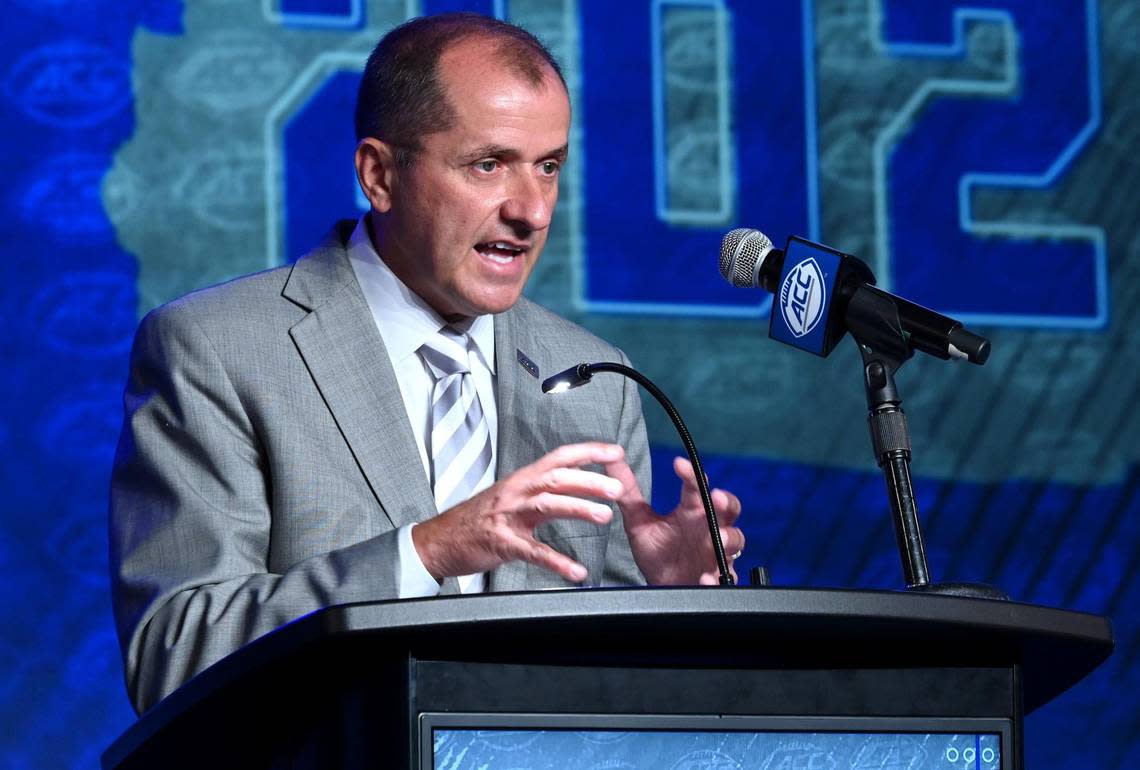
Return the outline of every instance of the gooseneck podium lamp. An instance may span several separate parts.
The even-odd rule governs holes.
[[[547,379],[542,384],[543,393],[559,393],[588,383],[594,374],[600,372],[610,372],[625,376],[637,382],[659,402],[671,419],[683,443],[694,471],[698,488],[707,520],[711,540],[719,571],[719,586],[733,586],[734,581],[730,572],[722,540],[718,518],[713,505],[707,480],[695,444],[679,413],[667,396],[649,379],[631,367],[612,362],[581,363]]]

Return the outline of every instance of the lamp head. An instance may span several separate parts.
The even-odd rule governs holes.
[[[586,384],[593,377],[588,364],[581,363],[549,378],[543,382],[541,388],[544,393],[559,393]]]

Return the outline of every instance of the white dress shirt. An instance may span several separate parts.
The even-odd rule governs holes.
[[[350,239],[348,253],[352,267],[382,339],[397,379],[425,472],[430,483],[431,468],[427,442],[430,431],[431,400],[434,379],[417,350],[447,324],[424,300],[408,288],[380,258],[369,236],[366,220],[361,217]],[[469,352],[469,367],[491,437],[493,468],[497,458],[497,409],[494,386],[494,318],[488,314],[475,318],[467,332],[474,344],[474,351]],[[441,587],[425,568],[414,547],[411,536],[412,524],[399,530],[399,598],[412,598],[437,595]],[[460,590],[464,593],[482,592],[484,585],[484,574],[459,576]]]

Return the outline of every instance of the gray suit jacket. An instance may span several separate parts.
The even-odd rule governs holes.
[[[320,247],[294,264],[197,292],[154,311],[142,321],[135,342],[125,400],[126,416],[112,478],[110,527],[114,608],[131,700],[141,713],[202,669],[255,638],[308,612],[333,604],[396,598],[396,528],[437,514],[392,367],[344,251],[353,223],[343,221]],[[647,496],[650,484],[648,449],[637,390],[623,377],[600,377],[588,387],[553,396],[541,394],[540,381],[517,360],[520,352],[548,376],[581,361],[627,360],[618,349],[524,299],[495,321],[500,478],[562,444],[593,439],[621,443]],[[539,527],[538,537],[587,565],[590,584],[631,584],[644,582],[634,563],[619,514],[607,528],[580,521],[561,521]],[[487,590],[510,591],[565,585],[556,574],[518,561],[491,572]],[[456,592],[454,578],[442,590]]]

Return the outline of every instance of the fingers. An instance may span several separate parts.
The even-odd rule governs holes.
[[[534,528],[553,519],[577,519],[601,526],[609,524],[613,517],[613,509],[602,501],[618,500],[625,491],[625,482],[600,473],[581,469],[585,465],[624,464],[624,449],[619,445],[594,442],[562,446],[469,499],[418,525],[412,532],[414,545],[425,567],[435,578],[484,571],[513,560],[521,559],[552,570],[571,581],[585,580],[587,570],[580,564],[535,539]]]
[[[721,527],[721,533],[722,543],[724,547],[724,551],[730,562],[739,557],[746,545],[746,540],[742,530],[735,527]]]
[[[519,491],[526,502],[521,506],[537,515],[539,519],[562,518],[577,518],[600,524],[607,524],[612,519],[612,510],[607,506],[584,498],[594,498],[606,501],[618,501],[625,491],[625,481],[605,474],[581,469],[575,465],[603,462],[609,467],[615,464],[624,465],[624,451],[620,446],[607,444],[577,444],[560,447],[518,473],[516,479]],[[531,527],[536,526],[538,522],[531,522]]]
[[[528,562],[553,571],[571,582],[580,583],[586,580],[588,572],[584,566],[542,542],[531,540],[528,548],[519,557]]]
[[[718,489],[714,489],[711,493],[714,508],[722,525],[730,526],[736,522],[740,515],[742,508],[741,501],[733,494],[724,490]]]
[[[707,526],[704,507],[693,466],[686,458],[679,457],[674,460],[674,471],[682,483],[679,506],[668,516],[657,516],[637,494],[648,515],[634,519],[633,525],[624,501],[635,493],[628,491],[619,500],[636,562],[651,583],[665,585],[717,585],[720,576]],[[741,502],[734,494],[717,488],[710,492],[711,501],[716,511],[729,572],[736,579],[732,561],[745,546],[744,534],[735,524],[741,514]],[[628,488],[634,486],[632,471],[623,463],[606,466],[607,473],[626,482]]]
[[[586,500],[577,497],[547,493],[541,493],[532,499],[530,509],[542,519],[573,518],[587,521],[598,524],[607,524],[612,519],[613,513],[612,509],[607,505]],[[541,522],[535,522],[534,526]]]
[[[570,467],[556,467],[544,471],[535,476],[527,476],[524,482],[525,492],[529,494],[554,493],[562,495],[575,495],[610,500],[617,500],[624,491],[624,484],[619,480],[603,474]]]
[[[544,493],[525,499],[524,508],[500,508],[495,504],[505,496],[493,486],[479,495],[417,525],[412,531],[413,545],[425,569],[436,579],[485,571],[516,559],[531,562],[551,570],[571,581],[580,582],[586,578],[586,570],[582,565],[535,539],[533,529],[548,518],[576,518],[600,525],[608,524],[614,514],[608,505],[574,497]]]
[[[696,484],[696,475],[692,463],[686,457],[676,456],[673,462],[674,473],[686,484]]]
[[[734,527],[723,527],[721,530],[722,542],[726,556],[729,572],[735,585],[739,583],[739,578],[735,568],[735,561],[744,549],[745,543],[745,538],[742,531]],[[697,582],[701,585],[712,585],[719,584],[720,573],[718,568],[701,573]],[[711,548],[707,552],[711,552]]]
[[[604,469],[609,476],[621,482],[624,491],[616,501],[622,511],[626,527],[636,527],[646,523],[652,523],[657,519],[657,515],[645,499],[642,493],[634,472],[624,460],[620,460],[607,464]]]
[[[689,506],[700,506],[703,512],[703,504],[701,500],[695,472],[691,463],[688,459],[677,456],[674,460],[674,471],[683,483],[680,504],[683,508]],[[740,500],[733,494],[723,489],[713,489],[710,494],[718,519],[722,525],[732,525],[739,517],[742,507]]]
[[[564,445],[548,453],[528,467],[537,471],[544,471],[561,467],[567,468],[595,464],[601,465],[622,459],[624,455],[624,449],[620,445],[597,442],[586,442],[577,444]]]
[[[604,467],[606,474],[621,483],[622,492],[618,499],[619,503],[644,501],[640,488],[633,470],[623,459],[607,463]]]
[[[704,508],[694,469],[690,461],[686,457],[674,457],[673,468],[675,473],[682,482],[679,505],[680,509],[689,509],[695,507]]]
[[[699,585],[718,585],[720,576],[719,571],[702,573],[697,581]],[[739,584],[739,578],[734,568],[730,563],[729,572],[732,578],[734,584]]]

